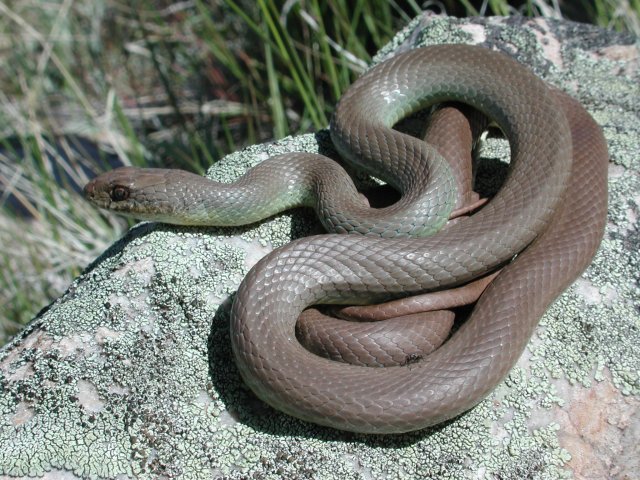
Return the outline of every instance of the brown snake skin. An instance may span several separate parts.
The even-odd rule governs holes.
[[[520,356],[546,307],[588,266],[601,240],[606,219],[608,152],[600,128],[576,100],[550,88],[514,60],[480,47],[445,45],[410,51],[381,63],[358,80],[341,99],[331,126],[332,138],[340,153],[401,190],[424,176],[422,142],[389,129],[402,115],[442,101],[466,102],[499,124],[510,144],[512,159],[508,177],[499,193],[478,213],[427,238],[377,238],[369,236],[329,234],[300,239],[269,254],[254,267],[241,284],[231,311],[231,339],[236,362],[243,379],[260,399],[295,417],[334,428],[369,433],[397,433],[421,429],[454,417],[479,403],[505,376]],[[300,345],[295,336],[296,319],[306,307],[316,304],[367,304],[461,285],[506,264],[479,299],[469,319],[442,346],[419,361],[393,367],[373,368],[336,362],[314,355]],[[85,188],[88,199],[104,186],[99,180]],[[385,108],[391,102],[405,102],[400,112],[388,114]]]

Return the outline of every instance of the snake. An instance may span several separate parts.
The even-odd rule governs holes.
[[[476,406],[504,379],[519,358],[547,308],[590,263],[603,236],[607,211],[607,146],[601,128],[577,100],[550,86],[509,55],[480,46],[448,44],[413,49],[384,60],[356,80],[340,99],[330,123],[331,140],[346,163],[383,180],[399,192],[401,198],[390,207],[372,208],[365,204],[339,164],[321,155],[294,152],[266,160],[232,183],[220,183],[179,170],[123,167],[100,175],[85,186],[84,196],[97,206],[142,219],[190,225],[235,225],[252,223],[294,206],[313,206],[329,233],[297,239],[265,256],[249,271],[237,290],[230,312],[230,336],[234,358],[242,379],[261,400],[292,417],[341,430],[372,434],[390,434],[421,430],[453,418]],[[414,362],[378,368],[333,361],[310,352],[295,337],[297,317],[311,305],[368,305],[458,287],[479,277],[498,270],[464,322],[439,348]],[[442,228],[456,201],[456,188],[448,162],[425,142],[391,128],[401,119],[414,112],[451,101],[471,106],[499,126],[508,141],[511,155],[508,174],[500,189],[482,209],[462,221]]]

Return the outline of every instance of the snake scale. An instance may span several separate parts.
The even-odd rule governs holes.
[[[384,180],[400,192],[401,200],[383,209],[369,208],[333,161],[311,154],[290,154],[263,162],[233,184],[220,184],[186,172],[123,168],[101,175],[85,186],[85,196],[98,206],[141,218],[173,223],[226,225],[250,223],[296,205],[314,206],[323,224],[332,232],[363,234],[349,235],[326,234],[300,239],[272,252],[254,266],[240,285],[231,310],[231,340],[236,363],[244,381],[263,401],[294,417],[339,429],[369,433],[397,433],[421,429],[451,418],[476,405],[502,380],[520,356],[545,309],[589,264],[603,236],[607,205],[607,147],[600,128],[577,101],[552,88],[510,57],[478,46],[442,45],[408,51],[377,65],[355,82],[340,100],[331,123],[331,137],[339,153],[351,163]],[[300,345],[295,336],[295,321],[303,310],[313,304],[368,304],[461,285],[504,266],[483,293],[466,322],[438,349],[411,365],[375,368],[339,363],[313,354]],[[471,105],[498,124],[509,142],[512,158],[505,184],[486,206],[464,221],[441,229],[455,202],[455,187],[448,164],[424,142],[391,129],[398,120],[415,111],[449,100]]]

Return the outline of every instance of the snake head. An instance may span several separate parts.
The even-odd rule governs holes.
[[[158,209],[162,202],[151,200],[160,193],[160,200],[165,189],[166,178],[162,169],[146,169],[131,167],[121,167],[98,176],[85,185],[83,192],[85,199],[97,207],[114,211],[120,214],[140,219],[155,220],[161,219]]]
[[[104,173],[95,178],[85,185],[83,192],[85,198],[91,203],[101,208],[116,210],[125,210],[130,202],[131,192],[138,169],[130,167],[123,167],[112,171]]]

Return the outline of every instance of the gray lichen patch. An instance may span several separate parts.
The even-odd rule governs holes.
[[[296,237],[320,230],[307,212],[295,211],[243,229],[179,228],[153,224],[141,224],[105,253],[13,342],[0,350],[0,473],[13,476],[106,478],[265,479],[294,478],[350,479],[411,478],[513,478],[558,479],[598,472],[593,479],[614,476],[613,465],[638,466],[630,452],[635,446],[633,413],[638,407],[639,342],[640,320],[639,238],[638,81],[620,61],[597,54],[610,44],[627,42],[624,38],[589,27],[573,28],[573,24],[505,19],[458,20],[424,16],[414,20],[378,58],[392,51],[427,43],[479,40],[515,53],[556,85],[576,93],[603,126],[611,154],[609,226],[602,246],[591,267],[548,311],[521,362],[486,400],[460,417],[425,431],[386,437],[349,434],[307,424],[270,409],[248,392],[234,364],[229,337],[229,310],[237,285],[261,256]],[[230,156],[210,169],[209,176],[228,182],[267,157],[289,151],[330,152],[326,132],[256,146]],[[489,140],[482,152],[491,167],[501,168],[506,142]],[[599,425],[586,424],[600,405],[613,409]],[[588,449],[601,436],[610,448]],[[546,59],[550,49],[562,58]]]
[[[176,234],[159,228],[145,232],[105,256],[97,266],[75,282],[68,293],[43,316],[30,338],[40,338],[24,349],[17,342],[3,352],[4,361],[11,359],[3,379],[4,394],[0,400],[3,415],[2,438],[13,439],[9,448],[0,453],[0,463],[6,473],[17,475],[38,475],[53,468],[70,470],[80,476],[112,477],[118,474],[135,475],[160,469],[165,461],[156,459],[159,448],[153,442],[192,428],[181,419],[192,418],[193,406],[183,399],[196,399],[209,384],[206,340],[218,305],[208,302],[209,295],[225,299],[246,272],[243,252],[222,239],[187,231]],[[209,395],[218,412],[225,409],[213,390]],[[204,423],[216,424],[209,409],[201,412]],[[173,456],[168,444],[162,453]],[[13,349],[22,351],[19,355],[12,354]],[[192,447],[202,450],[201,444]]]

